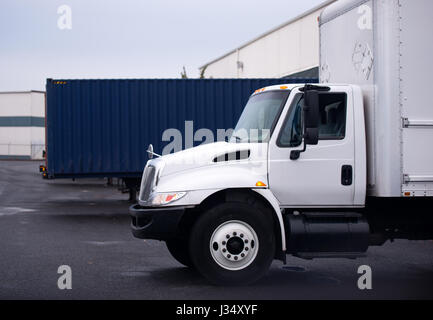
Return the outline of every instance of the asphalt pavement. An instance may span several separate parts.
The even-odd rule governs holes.
[[[245,300],[268,299],[433,299],[433,241],[396,241],[383,246],[370,248],[367,257],[355,260],[333,259],[307,261],[288,256],[287,266],[276,260],[265,277],[253,285],[227,288],[212,286],[198,274],[176,262],[170,255],[163,242],[149,240],[145,241],[134,238],[129,230],[128,195],[120,193],[115,186],[107,186],[106,180],[43,180],[38,171],[40,161],[0,161],[0,299],[240,299]],[[59,278],[58,269],[61,265],[70,265],[72,273],[72,289],[59,290],[57,283]],[[361,265],[368,265],[372,271],[372,290],[360,290],[357,285],[360,276],[357,272]]]

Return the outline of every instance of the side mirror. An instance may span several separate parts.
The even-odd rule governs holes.
[[[148,147],[148,149],[146,151],[148,154],[149,159],[152,159],[154,155],[155,156],[160,157],[162,156],[158,154],[153,151],[154,149],[153,150],[153,146],[151,143]]]
[[[148,158],[151,159],[153,158],[154,154],[153,149],[153,145],[151,144],[149,144],[147,151],[148,154]]]
[[[314,90],[307,90],[304,94],[304,102],[305,100],[304,107],[304,133],[305,143],[309,145],[318,145],[318,137],[320,121],[319,98],[318,91]]]
[[[317,128],[306,128],[304,136],[305,144],[310,145],[317,145],[319,140],[319,129]]]
[[[292,150],[290,156],[290,160],[298,160],[301,154],[306,151],[306,145],[317,145],[319,141],[320,112],[319,105],[319,94],[317,90],[305,90],[304,95],[303,121],[304,127],[304,132],[303,136],[304,140],[304,145],[303,150]]]

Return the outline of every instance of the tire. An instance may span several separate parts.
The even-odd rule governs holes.
[[[272,214],[268,209],[254,200],[252,204],[233,202],[220,204],[203,213],[192,228],[189,245],[192,261],[197,271],[214,284],[231,286],[249,284],[264,276],[268,270],[275,256],[276,242],[274,232]]]
[[[180,263],[185,266],[189,267],[193,267],[193,264],[190,257],[188,245],[188,239],[186,238],[177,238],[169,240],[166,241],[166,245],[171,255]]]

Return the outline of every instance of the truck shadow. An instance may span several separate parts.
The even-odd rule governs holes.
[[[341,284],[341,281],[335,278],[317,272],[307,271],[298,271],[288,272],[281,267],[272,267],[269,271],[266,276],[253,284],[238,286],[239,287],[254,287],[258,288],[263,287],[286,287],[289,285],[318,285],[337,286]],[[157,269],[146,272],[146,277],[150,276],[155,281],[161,282],[161,284],[174,286],[181,285],[197,285],[201,286],[206,285],[217,288],[222,288],[211,284],[197,272],[193,269],[180,266],[173,268]]]
[[[226,287],[213,285],[193,270],[185,267],[168,268],[149,271],[145,277],[138,277],[138,281],[142,281],[144,286],[149,280],[149,276],[154,282],[164,286],[168,286],[174,290],[178,289],[187,295],[195,296],[199,295],[201,299],[290,299],[360,299],[364,300],[373,299],[412,299],[433,297],[433,293],[430,288],[433,283],[433,271],[418,272],[407,279],[393,275],[385,274],[375,275],[374,290],[359,290],[357,286],[357,279],[356,275],[343,274],[338,278],[326,272],[318,271],[301,271],[295,270],[287,272],[284,268],[273,266],[267,275],[254,284],[243,286]],[[397,291],[395,285],[400,278],[399,288]],[[185,288],[189,288],[186,293]]]

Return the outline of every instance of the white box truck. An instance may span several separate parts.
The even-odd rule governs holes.
[[[286,260],[286,254],[308,259],[333,257],[354,258],[366,255],[369,246],[378,245],[394,239],[433,239],[433,106],[428,85],[433,69],[430,54],[433,50],[433,40],[428,35],[433,26],[433,20],[428,16],[433,10],[433,2],[429,0],[341,0],[325,9],[320,18],[320,85],[280,85],[260,89],[252,94],[229,141],[205,145],[149,160],[144,169],[138,204],[130,207],[132,233],[139,238],[166,240],[169,251],[179,262],[194,268],[213,283],[231,285],[253,282],[265,274],[273,259]]]

